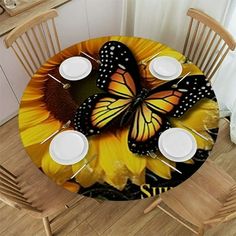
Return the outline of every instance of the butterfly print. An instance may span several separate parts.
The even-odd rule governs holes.
[[[74,128],[87,136],[99,134],[109,129],[115,129],[128,126],[129,130],[128,139],[128,145],[131,152],[143,155],[158,150],[158,140],[161,132],[171,127],[168,117],[180,117],[199,100],[206,97],[211,98],[215,96],[209,83],[205,79],[204,75],[189,76],[179,83],[179,89],[170,88],[172,84],[176,83],[176,79],[151,90],[142,87],[141,80],[137,63],[134,57],[128,47],[120,42],[114,41],[109,41],[103,45],[99,52],[101,63],[99,69],[99,74],[97,80],[97,87],[104,91],[103,93],[94,94],[86,99],[78,109],[74,118]]]

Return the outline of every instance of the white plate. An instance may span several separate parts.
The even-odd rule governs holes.
[[[171,80],[175,79],[181,75],[182,71],[182,66],[180,62],[174,58],[166,56],[161,56],[163,57],[157,57],[151,61],[149,65],[149,69],[152,75],[162,80]]]
[[[197,144],[196,141],[194,137],[191,133],[184,129],[178,128],[170,128],[162,133],[160,136],[158,144],[160,152],[167,158],[170,160],[177,162],[181,162],[186,161],[192,158],[196,152],[197,148]]]
[[[80,80],[88,76],[90,73],[92,69],[92,65],[90,61],[86,58],[79,56],[74,56],[76,57],[71,57],[67,59],[62,62],[59,68],[59,72],[63,78],[64,78],[71,81],[75,81]]]
[[[83,159],[86,155],[88,151],[88,141],[86,137],[81,133],[77,131],[72,130],[68,130],[60,133],[55,136],[52,140],[49,147],[49,151],[50,155],[54,161],[60,164],[65,165],[71,165],[76,163]]]

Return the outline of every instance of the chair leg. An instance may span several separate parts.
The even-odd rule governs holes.
[[[52,236],[52,233],[50,223],[48,217],[44,217],[43,220],[43,222],[46,233],[47,236]]]
[[[161,203],[162,200],[159,196],[155,201],[148,206],[144,211],[144,214],[146,214],[150,212],[151,211]]]
[[[198,231],[198,235],[201,236],[205,235],[204,234],[204,227],[200,227]]]

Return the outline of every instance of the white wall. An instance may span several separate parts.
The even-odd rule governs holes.
[[[62,46],[65,47],[90,38],[94,38],[103,36],[114,35],[120,35],[120,26],[122,10],[122,0],[73,0],[58,8],[59,16],[56,20],[60,38],[62,42]]]
[[[1,67],[0,68],[0,97],[1,95],[0,104],[0,117],[1,117],[0,121],[0,125],[4,122],[9,119],[15,115],[18,107],[18,103],[16,98],[8,82],[7,81],[3,71]]]
[[[91,38],[99,37],[102,36],[115,35],[119,35],[120,33],[120,27],[122,11],[122,0],[86,0],[87,12],[88,17],[89,33]]]
[[[120,35],[120,26],[122,7],[122,0],[71,0],[71,1],[57,8],[59,15],[56,19],[56,23],[62,47],[65,48],[76,43],[92,38],[111,35]],[[30,79],[27,75],[22,66],[11,49],[6,49],[3,41],[4,37],[0,37],[0,66],[2,69],[2,73],[0,70],[0,101],[1,99],[0,108],[0,123],[6,120],[9,114],[16,114],[18,109],[20,99],[27,84]],[[13,97],[15,93],[16,97]]]
[[[125,33],[129,35],[133,35],[141,37],[149,38],[166,44],[171,47],[180,51],[182,51],[184,42],[186,35],[188,27],[189,21],[189,17],[186,16],[187,11],[190,7],[199,9],[205,12],[217,20],[223,23],[225,19],[225,15],[229,7],[229,4],[232,0],[171,0],[123,0],[127,2],[128,7],[127,16],[127,20],[123,23],[126,25],[122,28],[126,28]]]

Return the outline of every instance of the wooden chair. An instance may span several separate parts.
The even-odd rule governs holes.
[[[211,80],[213,76],[223,61],[229,51],[230,50],[234,50],[236,46],[236,42],[230,33],[214,19],[206,14],[196,9],[190,8],[187,13],[191,18],[183,50],[183,54],[199,67],[204,73],[207,76],[208,80]]]
[[[162,194],[150,205],[144,210],[145,214],[149,212],[156,207],[157,207],[186,227],[194,233],[199,235],[203,235],[205,230],[216,225],[232,219],[236,216],[236,182],[225,172],[217,167],[211,161],[206,161],[200,169],[189,179],[179,186],[172,189]]]
[[[55,24],[54,18],[58,15],[57,11],[53,9],[40,14],[29,20],[20,25],[14,29],[6,36],[5,40],[5,44],[7,48],[11,47],[14,51],[17,57],[20,61],[24,67],[30,78],[36,71],[46,60],[57,52],[61,51],[61,48]]]
[[[76,206],[76,205],[82,197],[77,194],[68,191],[58,186],[41,173],[33,163],[29,163],[25,168],[21,168],[21,170],[17,175],[12,173],[1,165],[0,166],[0,200],[11,206],[25,211],[33,217],[42,219],[45,229],[47,236],[52,235],[50,224],[60,217],[60,216],[66,212],[61,211],[66,208],[71,208]],[[49,221],[49,216],[51,216],[59,212],[61,213]]]

